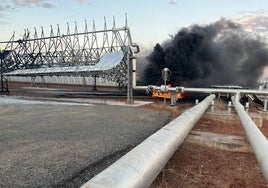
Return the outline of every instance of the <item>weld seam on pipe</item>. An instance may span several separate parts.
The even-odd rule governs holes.
[[[210,105],[213,99],[214,101],[215,95],[210,95],[199,104],[187,111],[177,118],[152,135],[121,158],[110,166],[83,185],[82,188],[94,187],[95,188],[107,187],[124,188],[126,187],[131,188],[140,188],[149,187],[152,182],[156,177],[177,149],[178,147],[184,140],[192,129],[195,124],[202,116]]]
[[[268,143],[267,139],[257,127],[253,121],[250,117],[246,112],[240,102],[233,97],[232,96],[232,100],[238,115],[242,124],[242,126],[251,145],[258,162],[261,168],[266,181],[267,184],[268,182]]]

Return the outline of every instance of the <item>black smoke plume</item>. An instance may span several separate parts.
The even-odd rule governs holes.
[[[203,26],[195,25],[181,30],[173,37],[161,45],[157,43],[148,58],[150,64],[145,68],[143,76],[144,84],[148,85],[153,84],[159,85],[163,84],[162,75],[162,69],[167,66],[171,71],[170,83],[173,85],[177,85],[197,87],[208,87],[212,85],[238,85],[248,87],[252,87],[256,86],[257,80],[262,73],[263,69],[268,63],[268,50],[265,43],[259,38],[246,33],[240,26],[230,21],[224,19],[209,25]]]

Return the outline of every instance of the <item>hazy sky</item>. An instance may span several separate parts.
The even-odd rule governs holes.
[[[35,26],[40,31],[41,25],[49,32],[50,25],[56,28],[56,24],[60,24],[61,34],[66,33],[66,22],[69,22],[72,31],[74,27],[74,21],[77,21],[78,29],[81,33],[84,29],[84,21],[86,18],[91,29],[93,19],[95,21],[97,29],[103,29],[103,18],[106,17],[108,27],[112,28],[113,16],[115,16],[117,26],[124,26],[125,18],[125,13],[127,13],[128,20],[128,24],[131,30],[133,41],[141,45],[151,46],[158,42],[162,42],[171,35],[176,33],[180,28],[195,24],[205,24],[213,22],[223,17],[232,19],[254,14],[268,15],[268,0],[178,0],[116,0],[112,1],[104,0],[0,0],[0,41],[4,41],[9,40],[14,30],[16,33],[16,39],[21,38],[24,32],[27,27],[33,33]],[[47,31],[45,35],[50,35]]]

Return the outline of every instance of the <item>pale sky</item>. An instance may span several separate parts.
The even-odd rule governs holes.
[[[132,35],[133,41],[143,46],[152,46],[159,42],[160,43],[169,38],[169,35],[174,35],[179,29],[195,24],[207,24],[218,20],[223,17],[229,19],[239,18],[249,15],[268,15],[268,0],[174,0],[116,0],[112,1],[104,0],[0,0],[0,41],[4,41],[9,40],[14,30],[16,33],[16,39],[21,38],[27,27],[33,35],[35,26],[39,32],[42,25],[47,32],[45,35],[49,37],[50,24],[55,28],[54,32],[56,33],[56,25],[59,24],[61,29],[62,34],[66,33],[66,23],[69,22],[70,28],[72,33],[74,26],[74,21],[77,22],[79,32],[84,32],[84,21],[86,18],[90,30],[92,26],[92,20],[95,20],[96,25],[96,29],[103,29],[103,19],[106,17],[108,29],[112,27],[113,19],[114,15],[118,27],[124,26],[125,20],[125,13],[127,14],[128,22]]]

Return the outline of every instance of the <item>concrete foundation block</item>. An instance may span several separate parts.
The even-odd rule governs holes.
[[[187,137],[185,141],[189,143],[196,144],[202,146],[214,148],[223,150],[227,151],[242,152],[252,152],[252,149],[248,142],[241,136],[237,136],[225,134],[210,133],[208,132],[194,131],[193,129]]]
[[[215,118],[219,121],[226,123],[231,121],[235,123],[239,123],[241,121],[236,113],[232,113],[230,114],[226,111],[215,111],[214,113],[210,112],[207,112],[204,116],[204,117],[211,118]],[[254,113],[250,112],[249,115],[252,119],[254,123],[255,123],[258,128],[262,127],[263,123],[263,117],[262,115],[258,113]]]

